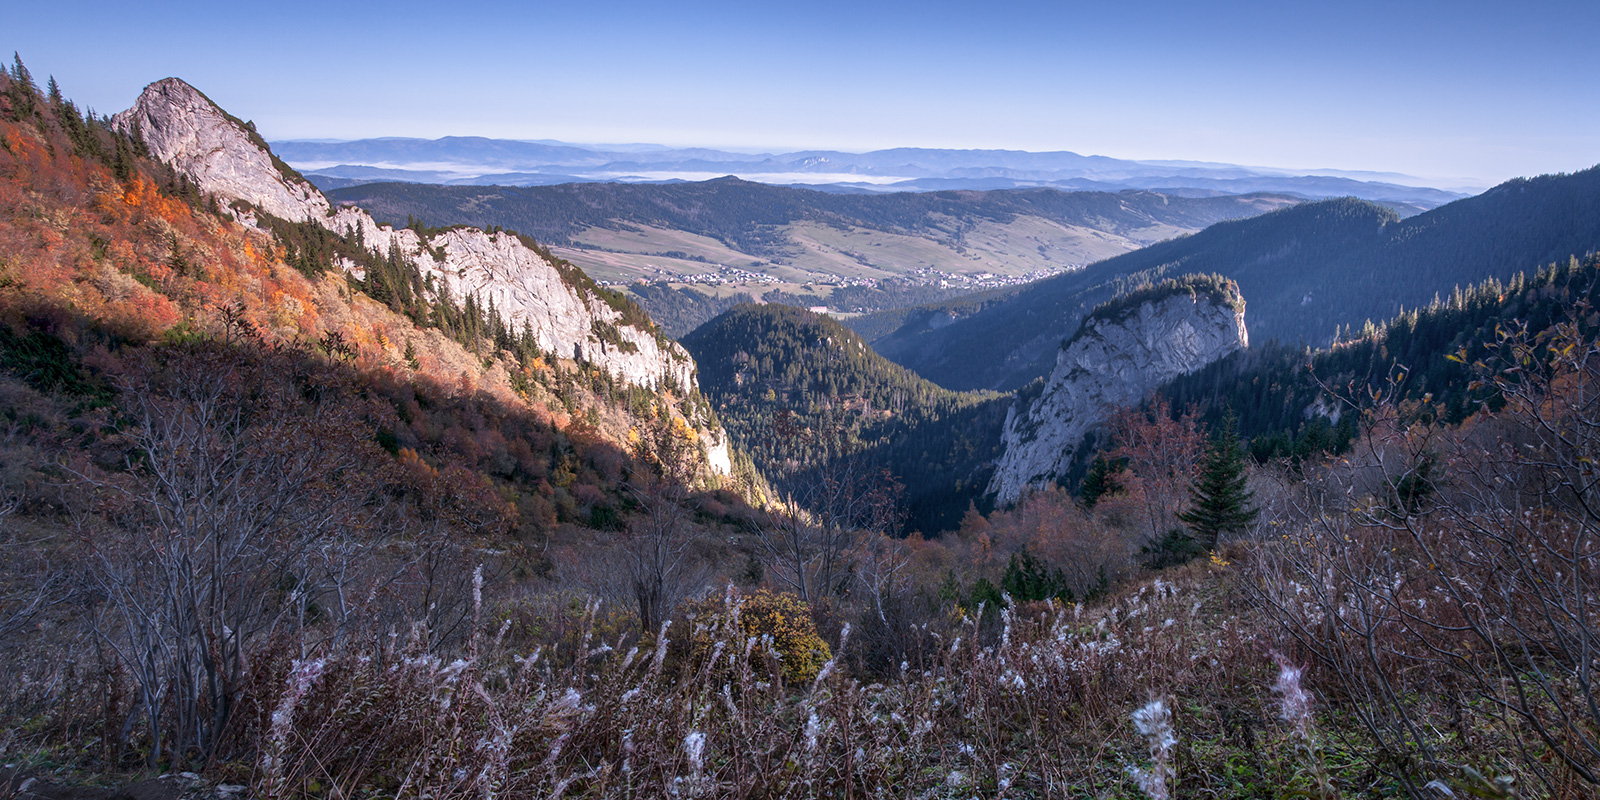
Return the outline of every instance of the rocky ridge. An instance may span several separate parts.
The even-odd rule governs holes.
[[[1191,372],[1248,345],[1248,335],[1244,320],[1244,303],[1231,281],[1226,283],[1226,296],[1194,291],[1182,279],[1160,287],[1162,291],[1129,306],[1125,301],[1116,313],[1092,313],[1077,334],[1060,347],[1054,368],[1037,397],[1020,396],[1008,412],[1003,434],[1004,449],[989,487],[999,505],[1007,505],[1061,477],[1071,464],[1086,434],[1105,420],[1110,411],[1136,403],[1159,385],[1179,375]]]
[[[378,224],[366,211],[351,207],[334,208],[320,191],[277,161],[254,132],[182,80],[169,77],[146,88],[133,107],[112,118],[116,129],[141,136],[152,155],[186,174],[203,191],[228,202],[241,201],[262,212],[288,220],[313,222],[341,235],[359,231],[366,246],[382,256],[397,248],[458,298],[474,292],[485,303],[492,301],[513,325],[531,324],[543,349],[565,357],[578,357],[629,382],[652,387],[666,381],[686,388],[694,385],[694,364],[684,349],[651,331],[623,322],[621,313],[590,292],[568,282],[556,267],[513,235],[458,227],[425,238],[416,232]],[[604,341],[594,330],[595,321],[616,327],[624,344]],[[234,211],[243,221],[251,221],[250,211]]]
[[[176,168],[205,193],[216,196],[240,222],[255,225],[257,212],[288,220],[314,223],[342,235],[359,233],[361,243],[381,256],[396,250],[416,263],[424,276],[457,299],[474,293],[483,304],[492,304],[514,328],[530,325],[541,349],[561,357],[579,359],[632,384],[651,388],[676,387],[685,391],[697,389],[696,366],[686,350],[657,331],[632,324],[580,275],[575,280],[512,234],[459,226],[424,237],[415,231],[380,224],[358,207],[334,207],[320,191],[276,159],[251,126],[233,117],[182,79],[168,78],[149,85],[131,108],[112,117],[114,129],[140,137],[152,156]],[[731,468],[726,435],[719,429],[708,432],[708,458],[713,470],[726,475]]]

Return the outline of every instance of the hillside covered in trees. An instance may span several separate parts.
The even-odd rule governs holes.
[[[946,390],[877,355],[860,337],[831,318],[786,305],[738,305],[681,340],[700,364],[702,388],[733,437],[773,481],[792,491],[815,482],[821,473],[848,469],[865,481],[882,472],[904,487],[908,529],[936,533],[953,527],[970,502],[981,497],[1000,444],[1000,432],[1010,396]]]
[[[1329,348],[1314,350],[1271,342],[1242,351],[1164,385],[1156,394],[1173,410],[1198,412],[1201,420],[1216,427],[1232,414],[1253,455],[1263,464],[1283,457],[1298,461],[1326,452],[1346,452],[1357,433],[1360,414],[1381,398],[1396,396],[1427,405],[1427,414],[1457,425],[1486,405],[1493,407],[1504,401],[1481,378],[1481,365],[1510,357],[1502,339],[1522,335],[1545,336],[1560,323],[1593,324],[1588,317],[1600,297],[1600,257],[1574,258],[1502,281],[1494,279],[1453,292],[1428,305],[1344,335]]]
[[[871,343],[885,356],[942,385],[957,389],[1014,388],[1048,371],[1056,344],[1077,328],[1078,319],[1097,304],[1139,284],[1182,273],[1214,272],[1236,280],[1250,305],[1247,320],[1253,341],[1325,346],[1342,330],[1382,320],[1490,278],[1508,282],[1514,274],[1586,254],[1600,247],[1600,167],[1577,173],[1515,180],[1484,193],[1405,219],[1369,202],[1347,199],[1309,203],[1248,219],[1223,222],[1192,235],[1161,243],[1020,289],[885,314],[888,321],[865,317],[851,323],[881,335]]]

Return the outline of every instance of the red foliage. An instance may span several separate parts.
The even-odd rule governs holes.
[[[1148,408],[1119,410],[1108,423],[1116,446],[1108,456],[1125,460],[1129,478],[1124,484],[1129,493],[1142,498],[1150,536],[1158,539],[1168,531],[1180,527],[1176,516],[1187,504],[1189,482],[1204,446],[1205,436],[1191,410],[1174,420],[1168,401],[1158,396],[1151,401]]]

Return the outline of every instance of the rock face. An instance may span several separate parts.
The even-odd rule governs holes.
[[[459,300],[472,292],[485,304],[491,302],[518,329],[525,321],[533,327],[541,348],[564,357],[577,357],[631,383],[647,386],[669,383],[686,389],[695,385],[694,364],[685,350],[665,337],[622,321],[623,315],[576,278],[567,276],[515,236],[503,233],[489,234],[474,228],[453,228],[426,239],[414,232],[378,224],[367,212],[354,208],[334,209],[320,191],[275,161],[259,136],[182,80],[169,78],[147,86],[133,107],[113,117],[116,129],[140,135],[153,155],[187,175],[200,189],[227,202],[242,201],[264,213],[287,220],[314,222],[343,235],[359,230],[367,247],[383,256],[395,247]],[[617,331],[615,337],[600,333],[607,325]],[[252,221],[250,212],[239,212],[241,220]]]
[[[168,78],[148,86],[133,107],[112,117],[115,129],[143,136],[152,156],[178,169],[205,191],[229,199],[241,199],[271,215],[295,221],[324,218],[330,214],[330,204],[322,194],[310,184],[279,169],[259,136],[222,110],[200,92],[177,78]]]
[[[486,306],[491,303],[515,329],[531,325],[541,349],[561,357],[580,359],[634,385],[697,390],[696,366],[682,346],[644,325],[633,324],[574,268],[564,272],[512,234],[464,227],[448,229],[425,238],[414,231],[379,224],[365,211],[352,207],[334,208],[320,191],[275,159],[257,134],[181,79],[168,78],[147,86],[133,107],[112,118],[115,129],[142,137],[151,154],[186,175],[201,191],[218,197],[240,221],[255,225],[257,212],[287,220],[315,223],[343,236],[358,232],[365,246],[383,257],[396,250],[416,263],[424,276],[458,301],[472,293]],[[725,434],[718,430],[708,432],[712,470],[727,474],[729,461]],[[243,201],[250,209],[235,210],[233,201]]]
[[[1056,364],[1041,393],[1030,400],[1020,396],[1008,412],[1004,430],[1004,451],[989,488],[1000,504],[1013,504],[1029,491],[1052,483],[1068,468],[1086,433],[1104,421],[1112,410],[1135,404],[1161,383],[1204,366],[1249,344],[1242,301],[1229,283],[1230,298],[1188,291],[1181,286],[1112,315],[1090,314],[1077,334],[1059,349]]]

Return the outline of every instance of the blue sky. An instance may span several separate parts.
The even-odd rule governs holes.
[[[1064,150],[1123,158],[1204,160],[1281,167],[1394,171],[1484,185],[1515,176],[1586,168],[1600,162],[1600,2],[1456,3],[1383,2],[1001,2],[617,3],[469,2],[85,3],[18,3],[7,11],[0,46],[19,51],[38,78],[54,73],[69,96],[104,113],[126,107],[148,81],[181,76],[273,139],[459,135],[772,149],[864,150],[898,146]]]

